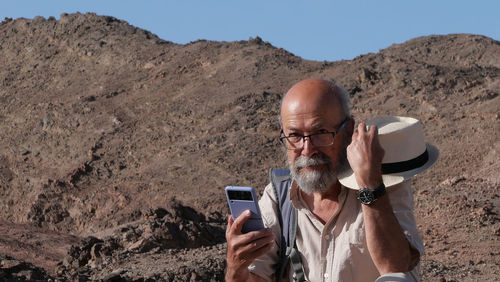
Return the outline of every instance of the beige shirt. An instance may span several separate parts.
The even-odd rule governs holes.
[[[339,196],[340,210],[325,224],[312,214],[301,197],[297,186],[294,182],[290,191],[290,198],[293,204],[298,211],[298,227],[296,241],[298,250],[301,256],[306,280],[311,281],[374,281],[380,276],[370,256],[367,246],[364,229],[364,222],[361,205],[354,190],[343,187]],[[273,230],[277,239],[272,250],[255,261],[249,268],[251,272],[270,281],[274,280],[274,274],[279,258],[280,235],[281,231],[276,215],[276,201],[271,183],[265,189],[259,204],[265,225]],[[421,254],[423,254],[423,247],[422,240],[418,232],[413,214],[413,197],[409,181],[387,188],[387,192],[395,215],[411,245]],[[419,281],[417,267],[410,273]],[[292,280],[293,269],[289,269],[290,276],[288,280]]]

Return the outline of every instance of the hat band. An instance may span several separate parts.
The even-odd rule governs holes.
[[[428,161],[429,157],[427,149],[423,153],[415,158],[406,161],[382,164],[382,173],[384,174],[401,173],[399,172],[409,171],[418,168],[422,166]]]

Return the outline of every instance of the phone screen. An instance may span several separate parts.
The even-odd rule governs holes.
[[[253,201],[253,199],[252,195],[250,191],[244,191],[228,190],[227,192],[229,200],[238,200]]]

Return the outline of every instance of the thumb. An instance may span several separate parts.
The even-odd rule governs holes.
[[[232,224],[231,229],[235,232],[241,233],[242,228],[244,224],[251,216],[251,212],[250,210],[246,210],[236,218]]]

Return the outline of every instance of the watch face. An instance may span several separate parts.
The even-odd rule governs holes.
[[[358,198],[360,199],[361,203],[368,205],[372,203],[375,199],[373,193],[373,191],[366,189],[361,189],[358,193]]]

